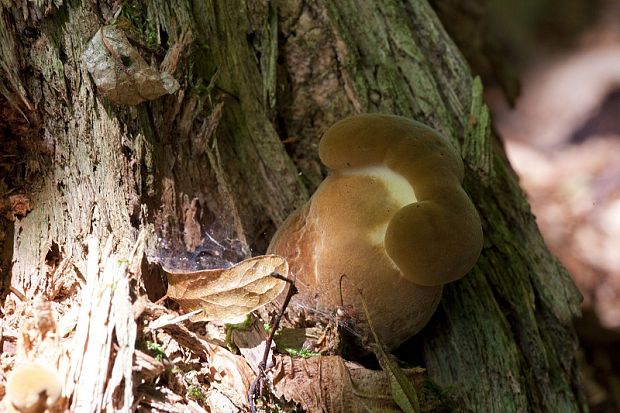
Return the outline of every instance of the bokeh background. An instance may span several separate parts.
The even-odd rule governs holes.
[[[583,384],[592,412],[620,412],[620,0],[482,0],[466,1],[434,0],[433,4],[448,30],[464,52],[474,72],[482,77],[487,91],[486,99],[493,113],[496,130],[504,143],[509,158],[527,194],[546,242],[570,272],[583,296],[583,317],[575,322],[581,345],[579,357]]]

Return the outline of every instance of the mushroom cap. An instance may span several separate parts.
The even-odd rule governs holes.
[[[23,413],[41,413],[53,405],[60,397],[62,390],[62,381],[57,371],[41,364],[32,363],[18,365],[14,368],[7,380],[6,395],[14,408]]]
[[[482,232],[480,220],[472,203],[460,185],[465,172],[461,158],[445,138],[432,129],[410,119],[388,115],[371,114],[351,117],[338,122],[325,133],[319,145],[319,157],[331,171],[305,206],[289,217],[274,235],[267,251],[287,257],[291,271],[296,277],[299,294],[294,298],[298,304],[323,311],[330,311],[343,305],[352,307],[356,316],[362,320],[359,289],[367,303],[374,328],[388,347],[395,347],[422,329],[434,312],[439,301],[443,285],[464,276],[474,265],[482,249]],[[346,273],[346,281],[341,284],[340,277]]]

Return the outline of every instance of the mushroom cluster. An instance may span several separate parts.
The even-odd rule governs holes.
[[[342,306],[351,309],[351,314],[363,327],[364,321],[360,292],[367,305],[374,328],[388,348],[394,348],[421,330],[433,314],[439,302],[443,285],[463,277],[474,265],[482,249],[483,239],[481,224],[477,211],[462,187],[464,168],[461,158],[446,139],[433,129],[404,117],[376,114],[367,114],[347,118],[333,125],[321,138],[318,155],[330,172],[307,203],[289,217],[278,230],[271,241],[268,252],[286,257],[299,291],[293,302],[320,312],[331,312]]]

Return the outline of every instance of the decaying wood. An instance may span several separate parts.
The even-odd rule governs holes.
[[[324,175],[315,150],[322,131],[347,114],[379,111],[409,116],[435,127],[462,150],[467,170],[465,186],[484,220],[485,248],[476,268],[462,280],[447,287],[435,318],[402,354],[420,349],[415,359],[423,361],[429,378],[450,390],[463,409],[492,412],[549,411],[576,412],[585,409],[578,381],[574,354],[577,343],[570,323],[579,310],[579,296],[565,271],[545,247],[525,198],[491,127],[481,88],[426,1],[297,0],[293,1],[81,1],[0,2],[0,94],[13,119],[28,119],[18,129],[39,144],[32,146],[31,187],[19,187],[33,207],[11,222],[2,217],[2,263],[11,263],[9,284],[28,299],[47,294],[55,306],[59,335],[85,352],[71,351],[67,403],[71,407],[135,406],[172,411],[220,406],[246,408],[234,393],[248,384],[252,371],[241,359],[206,341],[180,323],[153,330],[146,329],[148,310],[135,320],[129,307],[141,295],[139,271],[113,263],[94,270],[92,238],[103,246],[102,257],[130,257],[141,230],[147,231],[144,250],[148,260],[187,270],[202,268],[213,257],[232,263],[265,250],[271,234],[287,215],[306,200]],[[103,25],[111,22],[122,5],[133,5],[123,11],[140,37],[155,41],[157,48],[140,48],[145,60],[159,70],[166,56],[177,63],[165,67],[181,86],[177,93],[132,107],[113,104],[98,94],[81,56],[87,43]],[[146,339],[169,346],[164,348],[169,388],[149,376],[153,388],[130,391],[132,376],[127,363]],[[21,311],[18,297],[3,293],[2,316]],[[237,369],[238,378],[228,382],[218,375],[217,368]],[[186,393],[188,379],[206,399],[191,399]],[[69,277],[53,295],[54,285],[63,273]],[[166,284],[155,271],[142,276]],[[169,329],[173,325],[184,330],[175,336]],[[201,388],[207,378],[218,385]],[[7,329],[4,340],[14,344]]]

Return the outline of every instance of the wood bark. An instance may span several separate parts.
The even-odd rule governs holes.
[[[118,251],[129,251],[142,228],[150,229],[146,250],[150,259],[191,267],[215,252],[206,234],[227,247],[223,259],[231,261],[265,250],[271,235],[287,215],[306,200],[325,174],[315,150],[322,131],[344,116],[365,112],[384,112],[408,116],[433,126],[459,146],[466,165],[465,187],[481,214],[486,245],[477,266],[467,277],[446,287],[439,309],[428,326],[400,352],[411,353],[427,368],[429,377],[460,400],[464,411],[503,412],[547,411],[574,412],[587,410],[579,385],[575,356],[577,342],[571,322],[579,312],[580,297],[567,273],[546,248],[517,179],[506,158],[482,98],[482,88],[426,1],[299,0],[283,1],[207,1],[175,0],[131,1],[131,23],[141,41],[154,40],[155,47],[140,49],[157,64],[164,61],[181,86],[177,93],[131,107],[115,104],[100,96],[82,58],[83,50],[102,25],[111,23],[120,1],[43,0],[35,2],[0,2],[0,88],[7,110],[28,120],[27,129],[40,146],[29,155],[37,164],[30,188],[33,210],[12,222],[6,221],[3,254],[11,262],[9,283],[30,298],[45,290],[59,261],[70,260],[80,274],[87,274],[87,238],[92,235],[104,241],[113,233]],[[153,299],[163,294],[156,275],[147,285]]]

